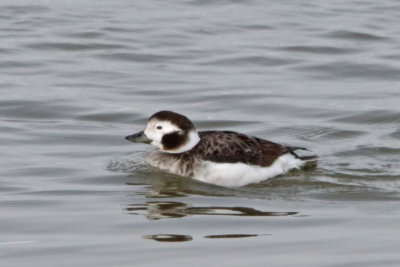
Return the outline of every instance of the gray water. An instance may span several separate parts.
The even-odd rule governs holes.
[[[400,262],[400,36],[400,5],[398,1],[261,1],[257,0],[125,1],[0,1],[0,213],[0,266],[343,266],[399,266]],[[205,184],[160,172],[143,164],[142,157],[149,147],[125,142],[124,136],[143,129],[149,115],[161,109],[175,110],[191,118],[200,130],[217,129],[238,131],[286,144],[308,147],[321,156],[317,168],[291,172],[255,185],[239,188],[228,188]]]

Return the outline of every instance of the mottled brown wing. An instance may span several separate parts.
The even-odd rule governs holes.
[[[275,159],[284,153],[285,148],[277,144],[264,140],[234,132],[220,131],[216,131],[212,132],[200,132],[201,142],[199,148],[199,150],[202,155],[203,159],[215,162],[226,163],[234,163],[241,162],[246,164],[264,166],[268,166],[272,164]]]
[[[279,157],[284,154],[289,152],[288,148],[279,144],[270,141],[257,138],[256,138],[258,141],[261,147],[263,156],[261,161],[259,163],[260,166],[269,166]]]

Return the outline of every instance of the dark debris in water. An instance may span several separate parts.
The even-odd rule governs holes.
[[[160,242],[182,242],[191,241],[193,238],[191,236],[187,235],[183,235],[165,234],[155,234],[153,235],[144,235],[143,238],[146,239],[151,239]]]

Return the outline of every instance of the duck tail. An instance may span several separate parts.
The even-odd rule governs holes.
[[[305,161],[314,161],[318,159],[319,157],[318,155],[304,156],[300,156],[294,151],[298,150],[311,151],[306,148],[300,147],[287,147],[288,151],[288,153],[292,154],[296,159],[299,159]]]

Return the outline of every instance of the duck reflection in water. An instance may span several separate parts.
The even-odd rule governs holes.
[[[141,179],[138,180],[136,175],[133,183],[132,179],[127,185],[138,186],[144,186],[142,192],[135,191],[132,195],[132,199],[137,199],[137,195],[143,195],[149,200],[144,202],[128,204],[124,206],[123,211],[128,214],[144,216],[149,220],[154,220],[180,218],[193,215],[226,216],[287,216],[296,215],[298,212],[288,211],[279,212],[275,211],[263,211],[248,207],[232,206],[216,206],[212,205],[208,206],[195,206],[195,203],[187,203],[183,202],[189,196],[200,195],[211,197],[219,196],[220,197],[244,197],[248,198],[252,190],[241,189],[235,188],[233,189],[206,184],[193,182],[193,179],[189,182],[185,179],[177,177],[164,177],[155,179],[155,177],[144,177],[147,183],[142,183]],[[194,240],[191,235],[171,233],[155,233],[141,236],[145,239],[153,240],[159,242],[185,242]],[[261,235],[264,236],[271,234],[239,233],[223,233],[221,234],[204,235],[203,238],[210,239],[254,238]],[[151,182],[150,186],[147,182]]]
[[[254,191],[245,189],[221,187],[198,182],[198,183],[189,182],[184,178],[176,179],[168,177],[172,179],[167,179],[164,178],[153,182],[154,183],[145,187],[145,191],[138,193],[144,195],[149,199],[154,199],[145,202],[128,204],[124,207],[124,211],[129,214],[138,215],[143,215],[150,220],[154,220],[172,218],[178,218],[193,215],[208,215],[231,216],[286,216],[295,215],[299,212],[289,211],[261,211],[250,207],[230,206],[206,206],[196,207],[191,204],[185,203],[181,201],[175,201],[175,199],[183,199],[189,195],[217,196],[244,197],[248,198],[250,196],[254,198]],[[126,183],[129,185],[138,185],[134,183]],[[156,199],[165,199],[165,201],[159,201]],[[134,193],[137,197],[138,192]]]
[[[169,201],[149,201],[142,204],[129,204],[124,209],[127,213],[135,215],[145,215],[150,220],[154,220],[172,218],[178,218],[193,215],[208,215],[231,216],[285,216],[296,215],[298,212],[286,212],[266,211],[262,211],[246,207],[235,207],[237,206],[229,207],[218,206],[198,207],[193,207],[185,203]]]

